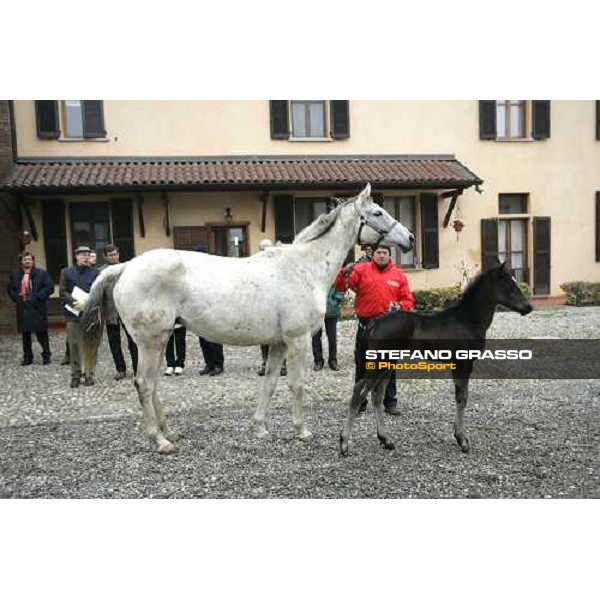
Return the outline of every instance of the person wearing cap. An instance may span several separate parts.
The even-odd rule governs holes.
[[[105,289],[103,300],[103,311],[109,345],[115,366],[116,370],[115,380],[120,380],[126,377],[126,365],[121,346],[121,325],[126,335],[134,376],[137,372],[137,367],[138,353],[137,346],[122,323],[116,308],[113,295],[115,285],[118,280],[113,280]],[[100,273],[109,266],[120,263],[120,252],[118,247],[113,244],[108,244],[103,251],[106,262],[99,270]]]
[[[260,345],[261,355],[261,365],[256,373],[260,376],[264,376],[266,372],[266,364],[268,359],[269,347],[268,345]],[[259,252],[261,252],[268,248],[273,246],[272,240],[266,238],[259,241]],[[287,374],[287,363],[285,359],[281,368],[280,375],[285,377]]]
[[[53,283],[47,271],[35,266],[35,257],[31,252],[25,251],[19,257],[21,266],[19,270],[10,274],[7,289],[8,295],[16,305],[17,327],[22,336],[23,354],[22,366],[31,365],[33,361],[32,338],[31,334],[35,333],[42,350],[42,358],[44,366],[51,362],[51,354],[48,335],[47,300],[53,290]]]
[[[79,387],[82,375],[80,352],[82,337],[82,333],[79,321],[81,312],[84,307],[84,303],[73,298],[72,294],[75,287],[89,294],[93,283],[98,275],[98,270],[89,264],[89,259],[92,249],[87,246],[78,246],[75,251],[75,265],[65,269],[61,272],[60,285],[60,296],[64,306],[64,311],[67,321],[67,340],[69,347],[71,374],[71,388]],[[94,385],[94,371],[85,374],[84,385]]]
[[[414,308],[414,300],[406,276],[391,260],[390,246],[379,244],[374,249],[372,261],[352,264],[341,270],[334,283],[337,290],[343,292],[350,288],[356,292],[354,308],[359,321],[355,344],[355,383],[364,378],[365,372],[365,353],[367,349],[368,333],[368,326],[371,320],[390,310],[399,309],[409,311]],[[384,395],[384,409],[386,413],[396,416],[400,414],[397,404],[395,372],[393,370]],[[366,401],[361,407],[361,412],[366,409]]]

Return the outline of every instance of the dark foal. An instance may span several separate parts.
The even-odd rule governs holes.
[[[418,348],[432,350],[445,350],[453,342],[462,349],[484,349],[486,333],[492,322],[497,305],[502,305],[525,316],[534,309],[521,291],[516,281],[509,273],[504,263],[479,275],[469,284],[456,305],[437,313],[417,313],[397,311],[386,314],[373,322],[369,336],[369,350]],[[342,456],[347,456],[350,433],[360,405],[371,391],[377,426],[377,438],[386,449],[394,449],[394,444],[388,437],[385,427],[383,413],[383,396],[391,371],[383,370],[356,383],[350,403],[346,423],[340,435],[340,451]],[[454,361],[457,369],[451,371],[454,382],[457,412],[454,427],[454,435],[463,452],[469,452],[469,443],[464,431],[463,417],[467,401],[469,380],[473,367],[473,360]]]

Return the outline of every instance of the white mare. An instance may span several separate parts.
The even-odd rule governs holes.
[[[297,235],[293,244],[276,246],[247,258],[220,257],[196,252],[160,249],[147,252],[127,263],[106,268],[94,283],[82,320],[84,329],[84,369],[94,360],[102,329],[101,306],[105,288],[111,281],[118,280],[114,288],[114,300],[121,319],[138,346],[139,358],[135,384],[143,410],[148,437],[155,441],[161,453],[170,454],[179,435],[168,425],[165,411],[157,395],[157,380],[166,345],[176,318],[180,317],[185,327],[208,340],[228,345],[249,346],[264,344],[270,347],[265,377],[261,378],[259,402],[254,416],[260,439],[269,436],[265,421],[284,358],[287,352],[288,383],[293,397],[292,418],[298,437],[306,441],[312,436],[304,424],[303,399],[311,334],[321,327],[324,318],[327,293],[348,252],[357,242],[372,244],[380,240],[399,245],[405,251],[411,250],[415,237],[370,198],[370,184],[358,196],[342,202],[327,215],[322,216]]]

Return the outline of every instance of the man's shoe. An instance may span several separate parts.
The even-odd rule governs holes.
[[[126,376],[126,372],[124,371],[117,371],[117,372],[114,378],[117,381],[124,379]]]
[[[33,362],[34,361],[30,358],[25,358],[21,361],[20,365],[23,366],[27,366],[32,364]]]
[[[177,376],[182,374],[183,372],[183,368],[181,367],[175,367],[174,372],[175,375]]]
[[[324,361],[322,360],[315,360],[313,364],[313,370],[315,371],[319,371],[323,369],[324,365]]]
[[[328,365],[331,370],[338,371],[339,369],[338,364],[336,359],[331,359],[328,361]]]
[[[45,365],[51,364],[51,358],[48,356],[44,356],[43,359],[42,364]]]
[[[266,364],[264,363],[263,362],[260,368],[259,368],[257,372],[258,376],[264,376],[266,371]]]
[[[84,386],[91,386],[95,385],[95,381],[93,377],[89,376],[86,376],[84,379]]]
[[[212,371],[213,369],[207,365],[203,369],[199,371],[199,375],[209,375]]]
[[[396,405],[389,407],[385,407],[384,410],[385,413],[394,416],[398,416],[402,413],[401,412],[397,405]]]
[[[208,374],[211,376],[217,376],[223,373],[223,368],[218,366],[217,366]]]
[[[280,376],[287,376],[287,368],[284,364],[284,367],[283,365],[280,372]]]
[[[164,374],[166,376],[172,376],[174,372],[174,368],[169,366],[165,369]]]
[[[65,356],[61,361],[60,365],[62,366],[69,365],[70,363],[70,358],[69,356]]]
[[[366,412],[367,406],[367,402],[363,403],[359,406],[359,408],[358,413],[359,415]]]
[[[75,388],[79,387],[80,383],[80,379],[78,378],[72,378],[71,381],[70,386],[71,388]]]

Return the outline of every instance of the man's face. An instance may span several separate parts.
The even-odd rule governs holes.
[[[89,252],[89,259],[88,264],[93,267],[97,265],[96,264],[97,256],[95,252],[91,252],[90,254]]]
[[[118,250],[114,250],[109,252],[106,255],[106,259],[107,263],[111,265],[120,263],[120,257],[119,252]]]
[[[385,266],[388,262],[390,258],[390,254],[388,250],[384,248],[379,248],[374,251],[373,256],[373,261],[377,264],[381,266]]]
[[[90,257],[90,253],[88,252],[81,252],[77,254],[76,253],[75,259],[76,257],[76,265],[79,266],[89,266]]]
[[[30,255],[23,257],[21,262],[24,269],[31,269],[33,266],[33,259],[31,255]]]

